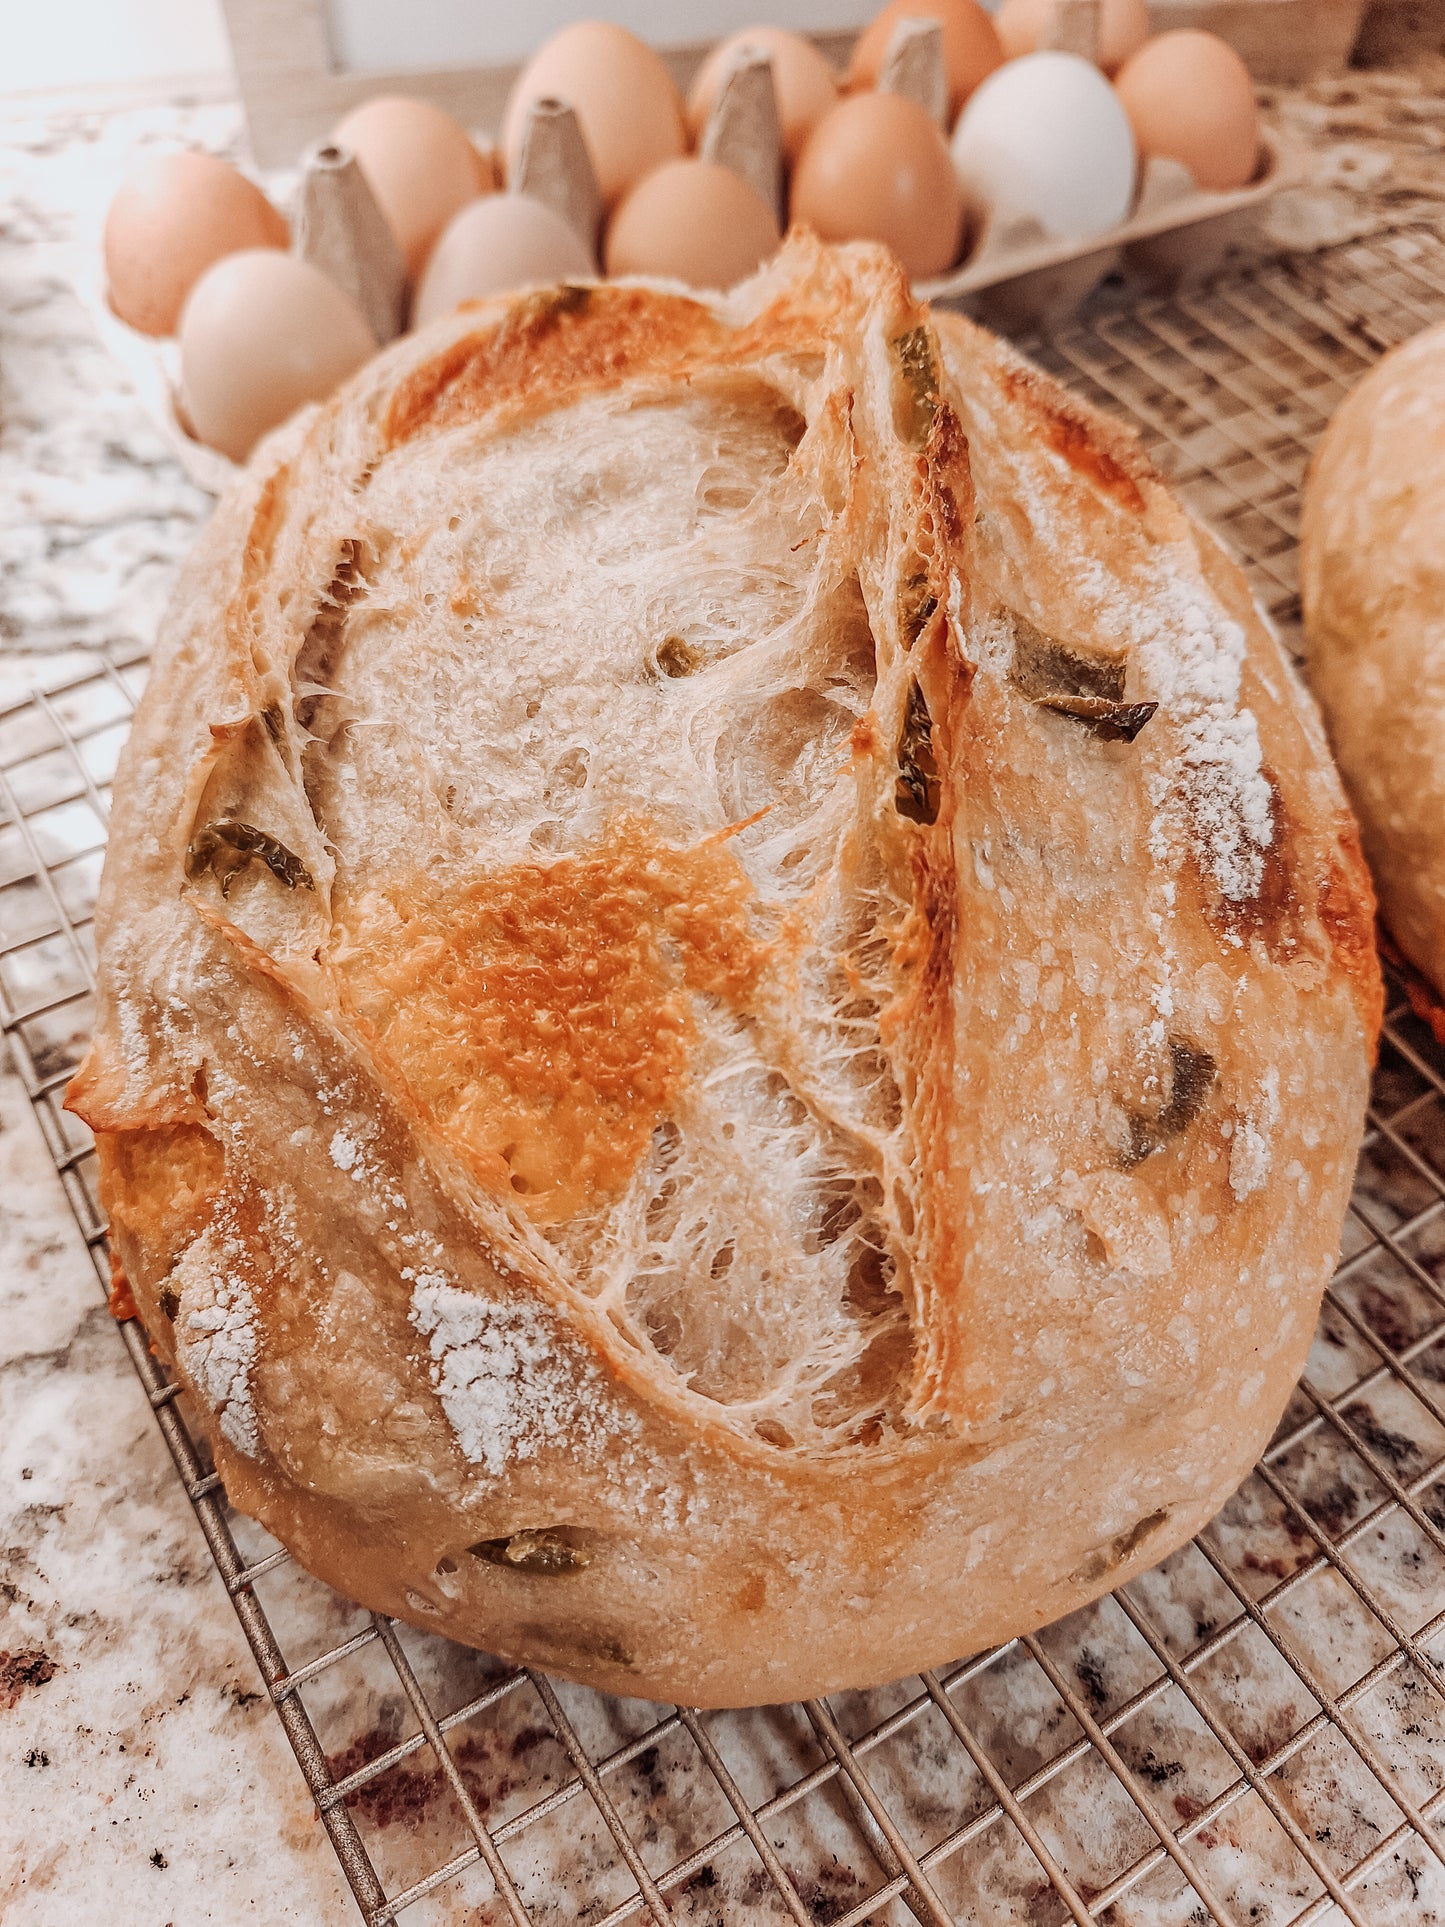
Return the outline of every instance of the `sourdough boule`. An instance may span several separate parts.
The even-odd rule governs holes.
[[[711,1705],[780,1700],[897,1676],[1039,1625],[1107,1590],[1194,1534],[1246,1472],[1287,1401],[1337,1248],[1380,1006],[1368,882],[1320,729],[1232,563],[1179,509],[1133,443],[979,329],[920,308],[883,252],[793,239],[764,273],[726,300],[638,284],[562,289],[476,306],[403,341],[260,449],[185,568],[120,774],[98,921],[98,1036],[70,1099],[96,1131],[114,1245],[155,1343],[194,1395],[230,1494],[323,1578],[371,1607],[615,1692]]]
[[[1300,567],[1308,670],[1360,827],[1385,922],[1403,954],[1445,999],[1445,441],[1439,424],[1445,401],[1445,327],[1428,329],[1388,354],[1347,396],[1326,430],[1310,469],[1302,518]]]

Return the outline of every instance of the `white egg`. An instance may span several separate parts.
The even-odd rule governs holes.
[[[423,274],[413,302],[412,325],[416,327],[455,309],[460,303],[530,286],[593,275],[594,269],[586,244],[554,209],[524,195],[507,192],[478,199],[457,214],[442,235]]]
[[[1095,66],[1078,55],[1044,50],[1010,62],[992,73],[968,100],[954,132],[953,162],[966,196],[975,212],[1033,216],[1052,239],[1083,239],[1123,221],[1133,201],[1137,161],[1131,125],[1112,87]]]

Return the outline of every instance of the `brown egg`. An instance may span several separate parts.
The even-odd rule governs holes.
[[[408,96],[378,96],[346,115],[332,131],[332,142],[352,150],[403,252],[410,276],[416,277],[444,227],[463,206],[492,187],[488,169],[464,130],[451,117],[429,102]]]
[[[519,77],[509,99],[502,135],[509,178],[515,178],[527,110],[534,100],[550,97],[566,102],[576,114],[599,181],[605,206],[611,209],[634,184],[662,163],[685,153],[686,142],[681,96],[660,56],[624,28],[602,21],[579,21],[563,29],[536,52]]]
[[[255,185],[224,161],[207,153],[188,151],[147,160],[126,178],[112,201],[105,221],[103,247],[110,305],[121,319],[149,336],[174,334],[186,296],[200,275],[223,254],[258,247],[287,248],[290,238],[287,222]]]
[[[454,218],[438,242],[419,281],[412,308],[411,325],[417,328],[467,302],[511,290],[578,278],[591,279],[595,271],[589,249],[557,211],[531,198],[502,192],[477,199]]]
[[[1147,39],[1149,31],[1149,12],[1147,0],[1104,0],[1101,8],[1098,63],[1105,73],[1113,75]],[[1038,50],[1055,0],[1006,0],[993,19],[1006,59],[1018,58]]]
[[[875,86],[895,28],[901,19],[918,17],[941,20],[943,30],[943,53],[949,88],[951,115],[956,114],[970,93],[1003,62],[1004,54],[992,20],[974,0],[890,0],[857,40],[848,74],[848,84],[853,90]]]
[[[608,228],[603,252],[608,275],[644,274],[675,278],[697,288],[728,289],[760,266],[777,248],[781,234],[771,210],[737,174],[720,164],[690,157],[666,162],[634,187],[618,208]]]
[[[1166,156],[1186,165],[1201,188],[1224,192],[1244,186],[1253,178],[1258,164],[1260,137],[1258,108],[1249,71],[1240,56],[1220,38],[1201,30],[1175,29],[1148,41],[1122,68],[1114,84],[1134,130],[1141,157]]]
[[[861,93],[842,100],[817,127],[802,151],[792,182],[791,218],[814,228],[826,240],[874,239],[891,247],[911,277],[924,278],[944,272],[957,258],[962,241],[964,200],[945,141],[926,110],[910,99],[883,93]]]
[[[180,319],[182,401],[197,438],[239,462],[245,460],[260,437],[307,402],[322,400],[376,351],[377,344],[357,306],[317,268],[298,257],[273,250],[250,250],[231,255],[214,264],[193,287]]]
[[[742,30],[720,43],[697,72],[687,99],[688,128],[694,141],[699,140],[713,107],[722,80],[736,53],[745,48],[756,49],[770,56],[785,152],[790,163],[795,161],[811,129],[838,100],[838,81],[829,63],[815,45],[799,35],[775,27],[757,26]]]

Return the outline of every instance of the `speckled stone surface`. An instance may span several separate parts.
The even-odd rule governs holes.
[[[102,347],[73,287],[79,274],[94,273],[94,244],[108,195],[139,152],[156,145],[199,144],[224,152],[235,149],[241,123],[232,103],[122,110],[54,109],[44,114],[0,103],[0,693],[36,677],[39,659],[130,639],[150,643],[177,565],[210,510],[210,499],[184,476],[110,355]]]
[[[131,1927],[252,1922],[330,1927],[358,1917],[136,1378],[108,1314],[22,1086],[6,1065],[0,1079],[0,1919],[20,1927],[64,1927],[99,1919]],[[210,510],[210,499],[182,473],[94,332],[72,288],[75,267],[115,179],[141,145],[192,140],[222,150],[235,143],[240,118],[230,103],[100,110],[80,106],[11,113],[0,130],[0,705],[27,688],[58,683],[107,646],[150,642],[177,564]]]
[[[276,1720],[262,1697],[256,1670],[136,1377],[118,1339],[18,1079],[0,1077],[0,1918],[17,1927],[65,1927],[102,1919],[133,1927],[252,1921],[325,1927],[357,1917]]]

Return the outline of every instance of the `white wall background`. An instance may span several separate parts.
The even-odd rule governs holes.
[[[372,67],[474,66],[521,59],[573,18],[613,19],[643,39],[672,46],[713,39],[764,19],[777,27],[857,27],[878,10],[866,0],[607,0],[595,7],[573,0],[395,0],[328,0],[331,47],[337,66],[363,70]]]
[[[593,7],[575,0],[400,0],[328,0],[332,49],[337,65],[352,70],[500,63],[521,60],[561,26],[580,17],[609,18],[654,43],[680,45],[706,41],[760,21],[809,30],[857,27],[877,11],[883,0],[603,0]]]
[[[146,80],[169,75],[221,75],[230,71],[230,55],[219,0],[0,0],[0,93],[55,89],[99,83]]]
[[[591,16],[615,19],[650,40],[673,44],[702,41],[759,21],[808,29],[851,28],[871,17],[883,0],[600,0],[593,6],[586,0],[326,0],[337,63],[360,70],[517,60],[568,20]],[[177,76],[224,76],[231,65],[220,0],[0,0],[0,94]]]

